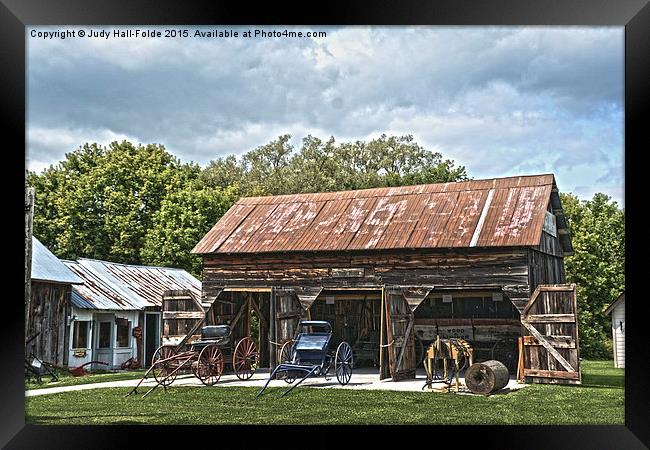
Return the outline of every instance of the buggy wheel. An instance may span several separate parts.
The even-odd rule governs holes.
[[[259,361],[259,351],[254,341],[249,337],[245,337],[239,341],[235,348],[233,356],[233,367],[237,377],[242,380],[247,380],[251,378],[257,369]]]
[[[167,345],[161,345],[154,353],[152,360],[152,373],[156,381],[163,386],[167,386],[173,383],[176,378],[176,373],[170,376],[170,374],[177,368],[177,361],[173,358],[177,355],[175,347]]]
[[[223,354],[217,345],[213,344],[209,344],[202,349],[198,357],[195,375],[205,386],[211,386],[217,383],[223,371],[224,363]]]
[[[292,338],[283,344],[280,351],[279,358],[279,363],[291,362],[293,358],[292,357],[292,348],[294,341]],[[290,384],[294,382],[296,378],[295,373],[289,372],[284,372],[284,376],[281,377],[285,382]]]
[[[352,350],[350,346],[347,342],[343,341],[338,346],[335,357],[335,371],[338,382],[342,385],[347,385],[351,378],[353,365],[353,359]]]

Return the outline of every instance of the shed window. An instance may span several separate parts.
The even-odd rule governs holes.
[[[98,348],[111,348],[111,336],[112,322],[100,322],[99,327],[99,335]]]
[[[129,334],[131,326],[131,322],[124,319],[117,319],[116,347],[129,347]]]
[[[73,324],[73,337],[72,348],[88,348],[88,343],[89,329],[90,321],[74,321]]]

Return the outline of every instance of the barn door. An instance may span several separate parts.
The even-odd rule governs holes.
[[[415,378],[416,364],[414,341],[414,315],[402,287],[384,286],[382,300],[382,310],[384,321],[382,325],[382,340],[380,354],[380,379],[386,378],[390,375],[394,381],[410,378]]]
[[[523,374],[529,381],[541,383],[551,383],[580,384],[581,378],[579,359],[577,308],[575,285],[539,285],[521,314],[521,322],[525,330],[525,334],[523,338]]]
[[[276,360],[271,362],[274,366],[278,364],[279,353],[283,344],[294,337],[299,322],[301,318],[305,317],[306,312],[294,290],[275,289],[272,296],[272,309],[274,305],[275,312],[272,311],[275,317],[274,341],[276,346],[275,356]]]

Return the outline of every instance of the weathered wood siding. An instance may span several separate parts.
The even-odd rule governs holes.
[[[165,345],[178,345],[195,327],[196,324],[204,318],[205,313],[198,300],[193,297],[189,291],[185,290],[171,290],[164,293],[162,299],[162,343]],[[187,340],[190,341],[199,337],[201,331],[195,331],[193,335]]]
[[[235,286],[241,287],[272,286],[318,286],[331,289],[355,287],[379,287],[387,285],[423,285],[463,289],[469,287],[500,287],[519,308],[523,308],[530,294],[529,277],[529,256],[527,248],[491,250],[479,249],[419,251],[312,253],[237,255],[205,255],[203,273],[203,295],[213,299],[222,287]]]
[[[542,236],[540,241],[540,245],[534,248],[539,251],[543,253],[560,257],[564,257],[564,253],[559,239],[546,232],[542,232]]]
[[[531,295],[539,284],[563,284],[566,282],[564,261],[563,258],[532,249],[530,249],[528,265],[529,269],[529,282]]]
[[[27,356],[32,350],[41,360],[59,365],[67,365],[67,348],[69,328],[66,323],[66,318],[70,315],[71,303],[71,285],[39,282],[31,282],[31,308],[27,333],[28,338],[40,332],[38,336],[30,342],[26,350]]]

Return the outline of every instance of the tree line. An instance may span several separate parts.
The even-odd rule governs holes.
[[[311,136],[304,137],[298,149],[291,145],[291,135],[283,135],[238,157],[231,155],[215,159],[203,168],[193,163],[183,163],[159,144],[137,145],[127,141],[110,143],[107,147],[88,143],[65,155],[65,159],[40,173],[28,173],[27,184],[35,188],[34,235],[59,257],[64,259],[93,258],[131,264],[141,264],[183,268],[201,278],[201,258],[190,253],[191,249],[239,198],[249,196],[320,192],[468,180],[468,175],[465,167],[421,146],[410,136],[383,136],[367,141],[338,142],[332,137],[326,140]],[[597,194],[590,201],[582,201],[572,194],[562,194],[562,201],[572,235],[575,256],[565,258],[568,281],[577,283],[580,314],[581,353],[586,357],[607,357],[611,352],[609,321],[601,313],[624,288],[624,211],[605,194]]]

